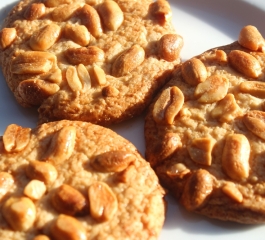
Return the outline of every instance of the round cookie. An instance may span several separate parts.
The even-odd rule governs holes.
[[[209,50],[185,62],[177,67],[173,77],[158,95],[150,106],[145,122],[146,158],[151,164],[163,184],[187,210],[208,216],[208,217],[250,224],[265,222],[265,162],[264,158],[265,146],[265,103],[265,83],[264,78],[265,66],[264,39],[254,26],[245,26],[240,32],[238,41],[228,45]]]
[[[137,1],[113,0],[42,0],[22,0],[13,9],[7,17],[0,33],[0,64],[9,87],[20,104],[25,107],[38,107],[39,117],[39,123],[65,119],[87,121],[104,125],[123,121],[141,113],[151,101],[156,91],[167,81],[173,67],[180,62],[179,54],[183,44],[183,39],[176,32],[171,22],[171,10],[168,2],[164,0],[153,1],[149,0]]]
[[[148,162],[144,160],[132,144],[111,130],[87,122],[63,120],[40,125],[34,129],[26,128],[13,124],[8,126],[0,140],[0,238],[17,240],[22,239],[74,239],[78,240],[89,239],[157,239],[163,226],[165,216],[164,191],[158,182],[158,178]],[[43,238],[36,238],[44,235]]]

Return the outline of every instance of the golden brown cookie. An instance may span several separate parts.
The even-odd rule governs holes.
[[[0,238],[16,240],[21,239],[36,239],[44,234],[44,239],[74,239],[78,240],[89,239],[121,239],[157,239],[162,228],[165,216],[164,191],[158,182],[157,177],[151,167],[141,156],[132,144],[111,130],[86,122],[62,120],[41,125],[34,129],[26,128],[13,124],[8,126],[0,140]]]
[[[174,72],[174,76],[156,98],[149,109],[145,124],[146,158],[151,163],[162,182],[182,205],[188,210],[214,218],[245,223],[258,223],[265,222],[265,131],[265,83],[264,78],[265,66],[264,39],[254,26],[245,26],[240,32],[238,41],[228,45],[209,50],[181,64]]]
[[[3,28],[0,33],[0,63],[7,83],[19,103],[25,107],[38,107],[40,123],[63,119],[87,121],[104,125],[122,121],[130,118],[141,113],[150,102],[154,94],[166,81],[173,67],[180,62],[179,54],[183,44],[182,37],[177,34],[171,22],[171,10],[168,2],[164,0],[153,1],[149,0],[138,1],[116,0],[74,0],[22,0],[13,9],[6,18]]]

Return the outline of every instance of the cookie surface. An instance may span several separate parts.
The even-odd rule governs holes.
[[[161,0],[154,2],[150,0],[139,1],[83,0],[74,1],[70,0],[59,1],[49,0],[40,1],[22,0],[13,9],[7,17],[0,35],[0,43],[1,47],[0,60],[4,76],[11,90],[20,104],[26,107],[39,107],[39,123],[64,119],[87,121],[104,125],[122,121],[141,113],[150,102],[154,94],[166,81],[171,69],[180,62],[179,53],[183,44],[182,37],[176,34],[171,22],[171,10],[168,2]]]
[[[25,128],[13,124],[8,126],[0,140],[0,204],[1,208],[0,219],[0,239],[35,239],[40,235],[45,235],[47,239],[157,239],[162,228],[165,216],[164,191],[158,182],[157,177],[151,167],[140,155],[135,147],[129,142],[112,131],[90,123],[84,122],[63,120],[58,122],[52,122],[42,125],[35,129]]]
[[[214,218],[245,223],[258,223],[265,222],[265,181],[264,154],[265,150],[264,121],[265,117],[264,106],[265,93],[264,70],[265,57],[264,50],[264,39],[254,26],[246,26],[240,32],[238,41],[228,45],[212,49],[183,63],[176,69],[172,78],[151,105],[146,118],[145,124],[146,158],[152,165],[165,187],[169,189],[176,199],[188,210]]]

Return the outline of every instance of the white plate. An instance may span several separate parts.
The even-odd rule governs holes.
[[[242,27],[249,24],[254,25],[259,29],[261,33],[265,36],[265,27],[264,23],[265,13],[265,1],[261,0],[176,0],[169,0],[173,11],[173,21],[176,28],[177,32],[183,36],[185,44],[182,53],[182,59],[186,60],[211,48],[231,43],[233,41],[237,40],[238,34]],[[165,224],[161,233],[160,240],[183,239],[187,240],[192,239],[200,240],[215,239],[233,240],[237,238],[241,240],[258,239],[264,239],[265,227],[261,225],[255,226],[232,223],[209,219],[208,218],[186,212],[183,208],[178,206],[172,198],[168,197],[168,209]],[[2,74],[0,74],[0,135],[2,135],[7,125],[15,123],[25,127],[35,127],[37,120],[37,113],[32,109],[24,109],[17,104],[5,83]],[[143,133],[143,115],[134,119],[112,127],[115,131],[131,141],[139,150],[144,156],[145,147]],[[17,1],[13,0],[0,1],[0,22],[4,19],[7,14]]]

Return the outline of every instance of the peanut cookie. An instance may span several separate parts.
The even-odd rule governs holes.
[[[165,0],[145,0],[141,1],[135,0],[41,0],[22,0],[13,9],[6,18],[3,28],[0,33],[0,63],[5,78],[9,87],[20,104],[25,107],[38,107],[39,117],[39,123],[65,119],[87,121],[104,125],[122,121],[139,114],[145,109],[158,89],[166,82],[171,71],[180,61],[179,55],[183,44],[183,38],[176,33],[171,21],[171,9],[169,3]]]
[[[176,68],[174,76],[163,89],[150,106],[145,123],[146,157],[153,167],[163,183],[180,203],[188,210],[214,218],[251,224],[265,222],[265,106],[265,82],[264,78],[265,66],[265,41],[255,26],[246,26],[240,31],[238,40],[228,45],[209,50],[185,62]]]
[[[26,128],[13,124],[9,125],[0,139],[0,239],[9,240],[27,239],[32,240],[43,239],[71,239],[75,240],[94,239],[102,240],[111,239],[157,239],[164,222],[165,213],[164,196],[164,189],[159,185],[157,177],[148,162],[144,160],[132,144],[111,130],[87,122],[62,120],[43,124],[34,129]]]

